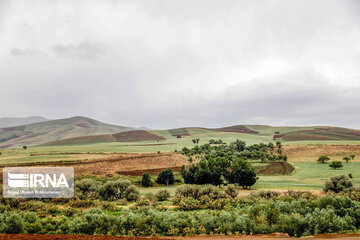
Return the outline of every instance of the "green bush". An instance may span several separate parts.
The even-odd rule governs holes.
[[[323,192],[327,192],[331,191],[337,193],[347,190],[352,188],[352,183],[346,176],[342,175],[340,176],[336,176],[331,178],[330,181],[328,181],[326,182],[323,190],[325,191]]]
[[[14,234],[17,233],[23,233],[24,231],[24,222],[20,214],[13,212],[7,212],[3,214],[1,218],[1,227],[0,231],[4,233]]]
[[[40,222],[36,222],[32,223],[26,222],[24,225],[25,232],[30,234],[41,233],[41,231],[43,227],[41,223]]]
[[[130,181],[126,180],[118,180],[114,181],[111,181],[107,182],[100,188],[99,193],[99,194],[103,199],[108,200],[112,200],[125,198],[129,201],[133,201],[139,199],[139,192],[134,185],[132,185]]]
[[[98,181],[91,179],[84,178],[79,181],[76,181],[75,184],[74,188],[75,192],[75,196],[81,199],[94,199],[98,197],[98,193],[100,188],[100,184]]]
[[[84,212],[84,213],[81,217],[77,217],[70,221],[68,225],[68,232],[72,234],[81,234],[79,233],[87,234],[91,235],[95,233],[98,234],[107,234],[107,233],[110,229],[110,221],[109,216],[107,216],[104,212],[99,209],[95,208],[94,208]]]
[[[136,207],[149,206],[153,207],[157,206],[158,201],[156,196],[154,194],[150,193],[147,194],[143,197],[138,200],[137,201],[135,205]]]
[[[225,193],[228,195],[232,198],[236,198],[239,193],[239,192],[234,185],[227,185],[229,186],[225,187]]]
[[[156,193],[156,195],[155,195],[158,201],[166,201],[169,197],[170,199],[170,195],[169,190],[168,192],[165,188],[164,190],[161,190]]]
[[[141,184],[143,187],[151,187],[152,185],[152,181],[151,177],[149,173],[143,173],[142,177]]]
[[[170,184],[174,184],[174,175],[172,170],[171,169],[168,169],[164,170],[160,172],[156,181],[157,183],[162,184],[168,185]]]

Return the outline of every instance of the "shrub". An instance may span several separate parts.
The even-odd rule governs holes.
[[[149,173],[143,173],[142,177],[141,184],[143,187],[151,187],[152,185],[152,181],[151,177]]]
[[[164,190],[161,190],[156,193],[156,195],[155,195],[158,201],[166,201],[169,197],[170,199],[170,195],[169,190],[168,192],[165,188]]]
[[[167,169],[165,170],[164,170],[160,172],[156,181],[157,183],[162,184],[167,184],[165,185],[173,184],[174,182],[174,175],[172,170],[171,169]]]
[[[139,199],[139,192],[134,185],[131,184],[130,181],[126,180],[118,180],[116,181],[110,181],[106,183],[100,188],[99,193],[99,194],[103,199],[108,200],[112,200],[124,198],[128,200],[129,201],[131,201]]]
[[[101,209],[111,211],[115,211],[117,208],[117,204],[114,202],[101,201],[101,205],[100,203]]]
[[[228,185],[225,189],[225,193],[231,197],[232,198],[236,198],[239,192],[234,185]]]
[[[17,233],[23,233],[24,231],[24,222],[21,216],[17,213],[11,212],[10,212],[3,214],[3,215],[1,219],[2,224],[1,228],[1,232],[6,233],[14,234]]]
[[[136,202],[135,206],[138,207],[146,206],[150,206],[155,207],[157,205],[157,201],[158,201],[156,196],[154,194],[150,193],[147,194]]]
[[[83,233],[91,235],[95,233],[100,234],[107,234],[107,233],[110,229],[110,221],[109,216],[107,216],[104,212],[99,209],[95,208],[92,208],[92,209],[85,211],[83,215],[81,217],[77,217],[70,221],[68,226],[69,232],[70,233],[74,234],[78,234]]]
[[[69,206],[75,208],[84,208],[96,206],[93,204],[95,204],[94,200],[89,200],[91,199],[85,200],[74,199],[69,202]]]
[[[267,190],[269,191],[263,190],[259,190],[261,191],[255,192],[250,193],[250,196],[253,198],[261,198],[270,199],[280,196],[280,193],[278,192]]]
[[[351,188],[353,186],[351,182],[346,176],[342,175],[340,176],[336,176],[331,178],[330,181],[328,181],[326,182],[323,190],[326,192],[332,191],[333,192],[338,193]]]
[[[100,184],[98,181],[91,179],[87,179],[85,178],[75,183],[75,193],[78,198],[83,199],[94,199],[98,197],[98,193],[100,188]]]
[[[30,234],[39,233],[41,232],[42,228],[42,224],[40,222],[36,222],[32,223],[26,222],[24,225],[25,232]]]
[[[26,212],[23,218],[25,222],[32,223],[34,223],[39,220],[38,216],[33,212]]]

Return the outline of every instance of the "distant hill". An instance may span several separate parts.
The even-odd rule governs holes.
[[[144,130],[132,130],[134,131],[129,131],[113,134],[100,135],[88,136],[79,137],[67,139],[51,142],[43,144],[48,146],[53,145],[51,146],[66,145],[81,145],[98,143],[117,142],[130,142],[153,141],[157,141],[166,140],[166,138],[161,136],[156,135]]]
[[[165,130],[140,130],[123,132],[118,134],[113,134],[90,136],[68,139],[46,143],[46,145],[73,145],[112,142],[131,142],[152,141],[156,142],[166,140],[173,140],[177,138],[210,138],[220,138],[228,136],[229,133],[236,137],[243,140],[247,140],[256,138],[260,141],[265,141],[280,140],[284,142],[303,141],[324,141],[329,140],[334,141],[339,140],[343,141],[354,140],[360,140],[360,132],[359,130],[336,127],[318,126],[307,126],[303,127],[289,126],[280,126],[282,127],[263,125],[237,125],[221,128],[198,128],[194,127],[188,128],[181,128]]]
[[[106,134],[113,134],[131,130],[135,130],[135,128],[107,124],[85,117],[73,117],[71,118],[53,120],[35,123],[23,125],[0,128],[0,148],[15,147],[26,145],[36,145],[48,142],[57,141],[69,138]]]
[[[50,120],[43,117],[37,116],[30,116],[32,117],[16,118],[10,118],[8,117],[0,118],[0,128],[12,127],[15,126],[24,125],[41,122],[47,121]]]

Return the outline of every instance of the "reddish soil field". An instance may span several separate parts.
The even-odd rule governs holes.
[[[235,126],[227,127],[215,129],[214,130],[218,131],[227,132],[244,133],[252,134],[256,134],[259,132],[250,129],[243,125],[237,125]]]
[[[92,174],[99,175],[119,173],[122,172],[123,174],[134,175],[140,175],[144,172],[158,172],[163,169],[170,168],[179,168],[183,165],[188,163],[188,159],[184,156],[179,154],[167,153],[163,153],[159,154],[155,153],[149,153],[147,154],[117,154],[111,157],[97,159],[80,162],[72,165],[75,169],[75,174]]]
[[[288,134],[282,137],[282,139],[286,141],[292,141],[311,140],[334,140],[334,138],[325,137],[323,136],[319,136],[307,134]]]
[[[103,156],[94,159],[73,161],[33,163],[15,164],[11,166],[17,167],[24,166],[70,166],[74,167],[75,173],[77,175],[87,174],[102,175],[121,173],[125,175],[132,175],[136,176],[140,175],[144,172],[155,173],[159,172],[164,169],[170,168],[174,170],[179,171],[182,165],[188,165],[188,158],[184,155],[172,153],[147,153],[141,154],[129,153],[107,154],[104,153]],[[0,166],[0,168],[5,167],[5,166]],[[2,173],[0,172],[0,178]]]
[[[181,171],[181,167],[166,167],[164,168],[146,169],[146,173],[155,174],[156,174],[162,171],[163,170],[170,168],[171,169],[175,172],[179,172]],[[124,175],[137,176],[141,176],[144,172],[144,170],[132,170],[128,171],[117,171],[118,174]]]
[[[254,235],[235,236],[213,235],[207,235],[184,237],[131,237],[109,236],[75,235],[37,234],[0,234],[0,240],[73,240],[71,239],[78,240],[224,240],[247,239],[297,239],[289,237],[287,234],[274,233],[276,234]],[[306,239],[348,239],[346,240],[360,239],[360,234],[318,234],[310,237],[306,237]]]

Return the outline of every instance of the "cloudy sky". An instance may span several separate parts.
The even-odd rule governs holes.
[[[293,1],[283,0],[214,1],[208,0],[128,0],[58,0],[0,0],[0,117],[18,117],[38,115],[53,119],[81,115],[114,124],[158,128],[193,126],[213,127],[240,124],[304,125],[333,125],[360,128],[360,1],[303,0]]]

